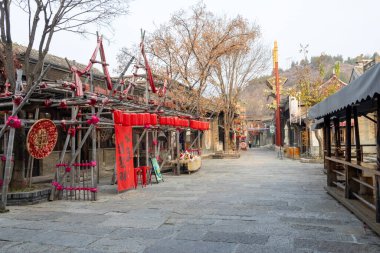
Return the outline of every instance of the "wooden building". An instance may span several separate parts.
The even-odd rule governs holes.
[[[326,191],[344,205],[364,222],[370,226],[376,233],[380,234],[380,126],[379,122],[380,114],[380,64],[376,64],[359,77],[336,93],[330,96],[310,109],[309,116],[315,119],[323,119],[324,147],[324,165],[327,175],[327,182]],[[367,146],[371,145],[375,147],[376,153],[373,159],[363,152],[363,146],[361,145],[360,132],[369,130],[360,128],[359,121],[360,117],[366,117],[375,123],[376,135]],[[344,132],[338,130],[344,125]],[[346,138],[341,138],[342,132]],[[340,142],[344,139],[344,145]]]

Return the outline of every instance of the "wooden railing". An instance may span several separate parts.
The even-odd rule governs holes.
[[[335,186],[345,192],[345,197],[349,199],[356,199],[371,209],[376,211],[375,198],[376,186],[375,181],[376,183],[375,177],[380,177],[380,171],[376,171],[376,164],[365,163],[361,162],[359,165],[356,161],[349,162],[339,158],[325,156],[325,161],[328,163],[327,170],[328,184],[328,186]]]

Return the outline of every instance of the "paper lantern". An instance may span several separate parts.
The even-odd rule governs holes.
[[[130,114],[126,113],[123,113],[122,116],[123,116],[123,120],[122,122],[123,126],[129,126],[131,125],[130,118]]]
[[[159,121],[160,125],[166,125],[167,123],[167,118],[163,116],[159,118]]]
[[[150,114],[150,124],[153,125],[157,125],[157,114]]]
[[[132,126],[136,126],[138,122],[137,118],[137,114],[133,113],[131,114],[130,115],[130,121]]]
[[[113,114],[114,116],[114,123],[117,124],[121,124],[123,119],[122,118],[122,111],[118,110],[114,110]]]
[[[140,126],[144,125],[144,114],[138,113],[140,114],[136,114],[137,116],[137,125]]]
[[[174,126],[180,126],[180,119],[178,117],[174,117]]]

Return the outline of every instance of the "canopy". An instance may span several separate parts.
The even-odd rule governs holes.
[[[358,78],[334,94],[328,97],[324,100],[310,108],[309,117],[316,119],[319,119],[327,115],[335,114],[338,112],[351,105],[362,104],[360,112],[364,114],[366,110],[372,107],[372,103],[368,103],[374,98],[376,94],[380,94],[380,62],[372,67],[362,75]]]

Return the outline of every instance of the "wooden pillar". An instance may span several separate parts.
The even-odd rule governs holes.
[[[351,122],[352,110],[350,105],[346,109],[346,125],[345,146],[345,161],[350,162],[351,162]],[[345,197],[348,198],[352,198],[352,193],[353,181],[352,183],[353,172],[354,172],[353,168],[347,165],[344,165],[346,170],[346,178]]]
[[[330,117],[328,116],[327,115],[324,119],[324,126],[326,134],[325,140],[326,140],[325,144],[326,148],[326,152],[325,156],[327,157],[331,157],[331,136]],[[325,159],[325,163],[327,174],[327,186],[335,186],[333,183],[335,174],[332,172],[333,168],[332,167],[332,162],[328,160],[326,161]]]
[[[180,132],[177,128],[176,133],[176,144],[177,158],[176,175],[180,175],[180,165],[179,161],[180,155],[180,141],[179,143],[180,136]]]
[[[361,145],[360,140],[359,127],[358,122],[358,118],[357,107],[353,107],[353,111],[354,125],[355,143],[356,147],[356,159],[358,164],[360,164],[362,161]]]
[[[340,141],[340,133],[339,122],[339,118],[334,118],[333,123],[334,121],[334,133],[335,149],[335,157],[339,157],[340,155],[341,148]]]
[[[376,141],[377,159],[377,171],[380,171],[380,122],[380,97],[378,94],[377,99],[377,130]],[[375,178],[375,185],[376,203],[376,222],[380,223],[380,176],[376,175]]]

